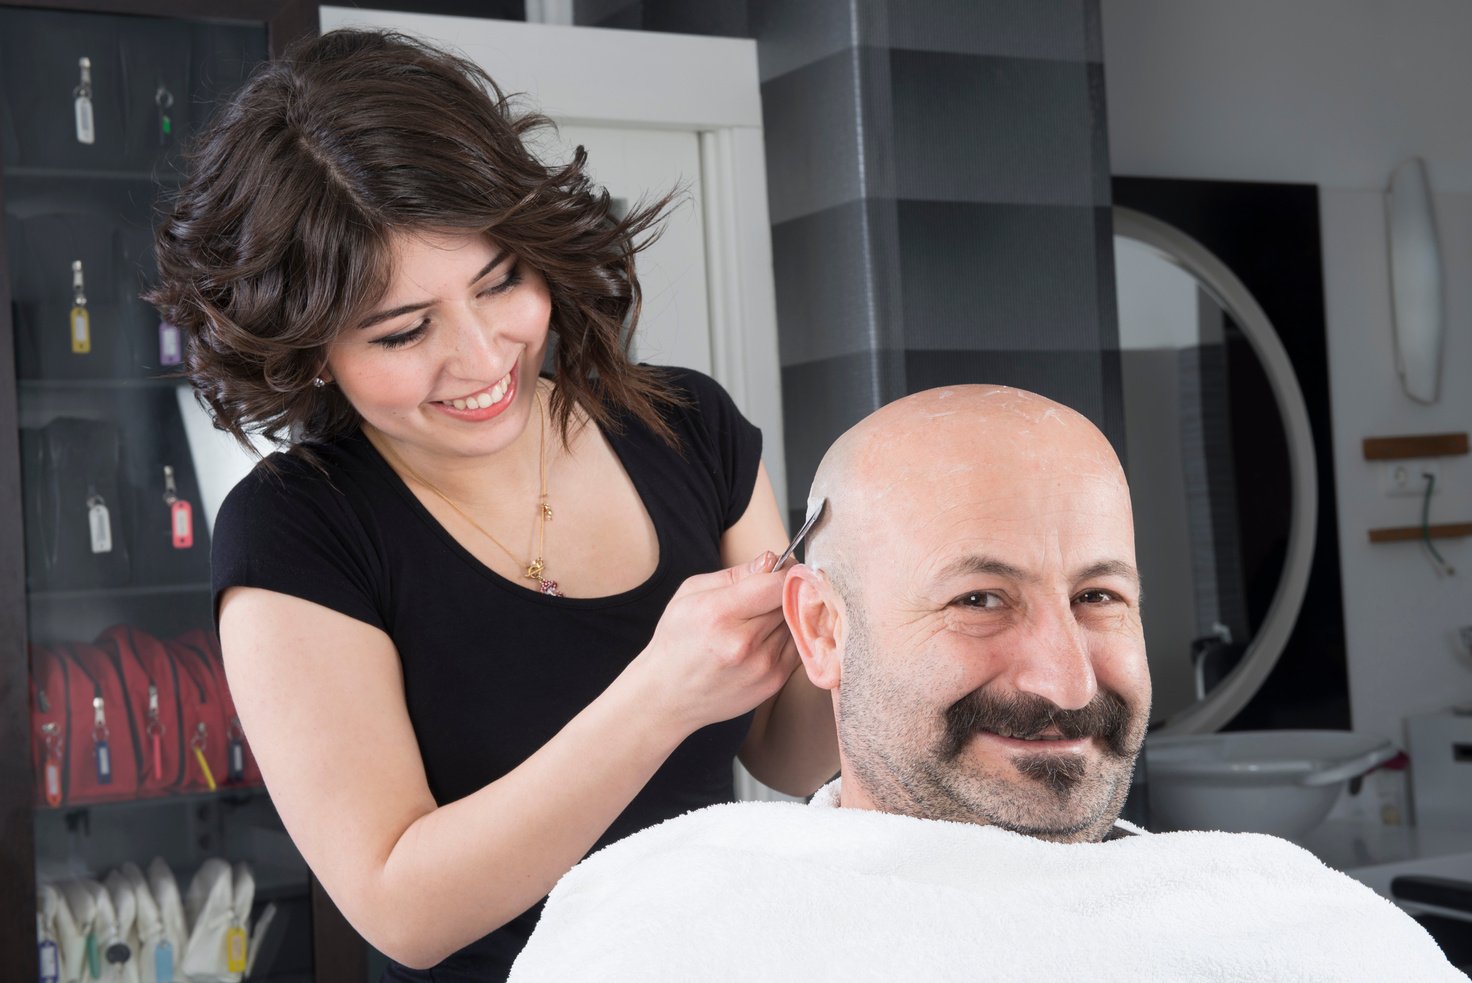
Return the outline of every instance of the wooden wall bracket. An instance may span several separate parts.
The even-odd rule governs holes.
[[[1454,538],[1472,536],[1472,522],[1431,525],[1424,533],[1421,526],[1388,527],[1368,530],[1369,541],[1375,543],[1417,541],[1428,535],[1432,538]]]
[[[1468,433],[1455,433],[1433,434],[1363,438],[1363,452],[1366,460],[1388,460],[1422,458],[1469,454]]]

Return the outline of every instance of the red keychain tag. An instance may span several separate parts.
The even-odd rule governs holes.
[[[177,549],[186,549],[194,546],[192,508],[188,501],[180,499],[175,501],[171,506],[172,546]]]
[[[44,793],[47,804],[53,807],[59,807],[63,797],[61,777],[62,751],[59,724],[47,722],[41,726],[42,738],[45,749],[44,778]]]
[[[175,549],[190,549],[194,544],[192,508],[189,502],[178,497],[173,467],[165,464],[164,469],[165,488],[163,499],[170,509],[170,522],[172,545]]]

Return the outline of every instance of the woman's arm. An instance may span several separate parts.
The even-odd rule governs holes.
[[[738,755],[744,766],[760,782],[788,795],[808,796],[837,773],[839,764],[831,693],[814,687],[799,667],[778,693],[758,708],[749,733]],[[767,550],[778,553],[785,548],[787,538],[769,476],[763,463],[759,468],[750,503],[740,519],[724,534],[721,543],[722,561],[730,566],[736,558]]]
[[[738,715],[770,698],[792,673],[791,643],[780,609],[782,575],[736,568],[690,578],[672,599],[649,645],[607,689],[524,764],[472,795],[438,808],[431,795],[406,707],[397,651],[383,631],[309,601],[261,589],[232,587],[221,598],[220,630],[229,683],[252,747],[285,826],[313,871],[353,926],[379,950],[409,967],[427,967],[510,920],[540,899],[582,857],[682,740],[700,726]]]

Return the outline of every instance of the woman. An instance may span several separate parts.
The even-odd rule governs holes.
[[[233,491],[216,521],[213,554],[217,615],[231,688],[281,818],[315,874],[356,929],[394,961],[387,979],[483,980],[504,977],[554,881],[593,848],[672,815],[731,796],[733,754],[768,785],[807,794],[837,769],[830,708],[799,672],[779,606],[782,575],[769,569],[785,537],[755,431],[712,381],[695,373],[630,364],[625,352],[639,302],[632,257],[665,202],[616,222],[583,173],[581,153],[566,169],[548,170],[522,144],[539,119],[516,117],[492,82],[472,65],[399,36],[339,31],[303,45],[257,74],[203,135],[157,240],[161,282],[151,298],[187,335],[190,379],[223,430],[290,439],[292,453],[272,455]],[[548,348],[556,371],[540,377]]]

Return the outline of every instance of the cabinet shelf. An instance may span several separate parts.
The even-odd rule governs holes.
[[[36,812],[40,813],[65,815],[74,811],[95,810],[117,813],[140,808],[151,808],[163,805],[185,805],[201,802],[227,802],[253,799],[266,793],[264,785],[223,785],[214,791],[202,790],[183,792],[163,792],[124,800],[66,802],[58,806],[36,805]]]
[[[17,384],[22,393],[33,391],[38,392],[72,391],[80,389],[112,390],[119,389],[170,389],[187,384],[187,380],[180,378],[143,377],[139,378],[20,379]]]
[[[32,179],[125,182],[145,183],[156,186],[173,186],[180,182],[176,175],[162,175],[139,171],[82,168],[59,168],[24,166],[8,166],[4,168],[5,178]]]
[[[172,594],[186,594],[208,592],[212,585],[207,581],[178,583],[64,590],[43,590],[30,592],[27,596],[30,601],[46,603],[79,602],[94,600],[145,597]]]

